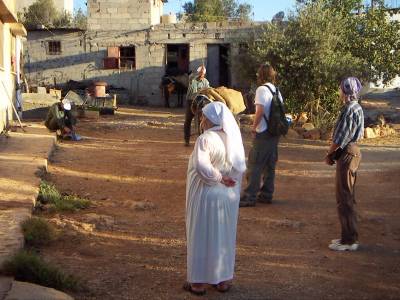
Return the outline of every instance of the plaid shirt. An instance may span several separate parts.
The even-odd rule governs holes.
[[[364,127],[364,118],[363,111],[361,107],[357,101],[348,101],[344,106],[341,111],[340,115],[335,127],[333,135],[333,142],[338,145],[343,149],[350,143],[357,141],[363,137]]]

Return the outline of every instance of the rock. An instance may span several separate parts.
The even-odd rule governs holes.
[[[305,131],[305,129],[301,127],[297,126],[292,128],[294,129],[292,130],[294,130],[301,136],[303,136],[303,134]]]
[[[97,229],[105,228],[108,229],[112,229],[115,224],[115,218],[111,216],[95,214],[96,213],[90,213],[85,215],[84,214],[85,220],[85,221],[89,223],[94,224]]]
[[[307,131],[313,130],[315,128],[313,124],[311,123],[306,123],[302,125],[302,128],[306,130]]]
[[[385,125],[380,128],[380,136],[388,136],[392,135],[396,133],[395,129],[393,128],[389,125]]]
[[[332,137],[333,133],[333,129],[329,130],[322,130],[321,128],[321,135],[320,139],[323,140],[330,140]]]
[[[374,127],[372,129],[374,133],[375,136],[377,137],[381,136],[381,128],[378,126]]]
[[[298,221],[293,221],[286,219],[282,220],[277,220],[273,222],[273,226],[278,227],[282,227],[298,229],[303,226],[303,223],[302,223]]]
[[[137,201],[139,202],[134,202],[131,207],[138,211],[151,210],[156,209],[156,205],[154,203],[147,201]]]
[[[364,138],[368,139],[375,138],[377,137],[373,129],[369,127],[366,127],[364,130]]]
[[[11,289],[8,293],[4,300],[30,300],[34,299],[47,300],[73,300],[73,298],[66,294],[51,288],[48,288],[41,286],[25,282],[13,281]]]
[[[301,138],[301,134],[300,136],[299,133],[295,130],[291,128],[289,128],[288,132],[285,137],[291,139],[296,139]]]
[[[313,130],[306,131],[303,135],[303,136],[305,139],[318,140],[321,138],[321,134],[319,129],[311,129]]]
[[[308,119],[307,113],[305,112],[304,112],[300,113],[300,114],[296,121],[298,122],[296,123],[303,124],[307,123]]]
[[[245,114],[239,116],[239,120],[240,124],[247,125],[252,125],[254,120],[255,115],[253,114],[249,115]]]

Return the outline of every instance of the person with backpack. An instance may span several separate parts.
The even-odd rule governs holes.
[[[257,74],[257,82],[259,86],[256,91],[255,100],[256,110],[252,128],[253,138],[253,143],[248,158],[247,185],[241,198],[240,203],[240,207],[251,207],[256,205],[256,202],[267,203],[271,203],[273,198],[275,173],[275,168],[278,157],[278,149],[279,137],[287,133],[289,126],[288,120],[286,119],[283,106],[283,98],[276,85],[277,72],[270,64],[264,64],[259,67]],[[262,185],[259,184],[262,177]]]

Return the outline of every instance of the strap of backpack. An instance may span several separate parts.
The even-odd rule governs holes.
[[[269,86],[270,85],[264,84],[266,85],[262,85],[264,86],[268,88],[268,89],[271,93],[273,97],[274,97],[277,92],[278,92],[278,88],[276,87],[275,86],[276,91],[274,93],[272,90]],[[267,124],[268,126],[268,120],[264,112],[263,117]],[[272,106],[272,102],[271,100],[271,104]]]

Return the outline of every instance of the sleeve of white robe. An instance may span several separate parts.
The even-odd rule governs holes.
[[[209,146],[207,140],[204,136],[200,136],[197,141],[195,146],[194,157],[193,156],[195,169],[205,182],[206,184],[210,185],[214,185],[220,182],[222,178],[222,175],[218,169],[214,168],[211,162],[210,157],[210,151]]]

